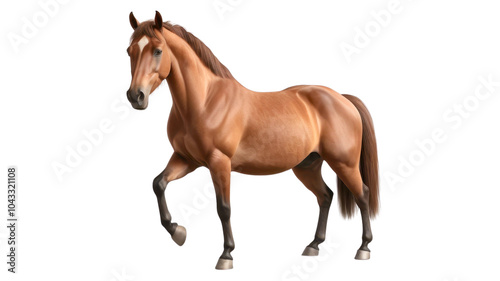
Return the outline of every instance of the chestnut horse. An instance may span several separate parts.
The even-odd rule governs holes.
[[[376,143],[373,125],[369,112],[361,101],[353,96],[340,94],[324,86],[294,86],[278,92],[255,92],[247,89],[237,82],[228,70],[200,40],[180,26],[164,22],[157,11],[154,20],[138,23],[131,12],[129,18],[134,31],[127,51],[131,60],[132,81],[127,96],[133,108],[142,110],[147,108],[150,94],[166,79],[170,89],[173,102],[167,127],[168,137],[174,151],[165,169],[153,180],[153,188],[157,198],[162,224],[178,245],[183,245],[187,236],[185,228],[173,222],[166,203],[164,192],[169,182],[179,179],[201,166],[207,167],[210,171],[216,193],[217,211],[222,224],[224,240],[224,250],[216,265],[216,269],[230,269],[233,265],[231,253],[235,246],[230,223],[230,177],[231,171],[254,175],[265,175],[278,173],[291,169],[300,181],[316,196],[320,211],[314,240],[305,248],[303,255],[310,256],[318,255],[318,245],[324,241],[329,210],[334,194],[322,179],[321,165],[325,160],[336,173],[341,213],[345,217],[354,216],[356,204],[360,209],[363,227],[362,242],[355,259],[370,259],[368,244],[372,239],[370,220],[378,212],[378,165]]]

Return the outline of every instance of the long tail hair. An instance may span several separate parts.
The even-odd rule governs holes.
[[[374,217],[377,215],[379,208],[379,184],[378,161],[377,148],[373,122],[370,113],[362,101],[357,97],[350,95],[342,95],[352,102],[359,112],[362,120],[362,143],[360,161],[360,171],[363,182],[369,189],[369,203],[370,217]],[[351,218],[355,213],[357,209],[354,197],[345,184],[337,176],[338,199],[341,213],[344,218]]]

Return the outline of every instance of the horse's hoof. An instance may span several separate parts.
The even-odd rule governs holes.
[[[182,226],[178,225],[175,230],[173,235],[172,236],[173,241],[180,246],[181,246],[185,243],[187,232],[186,234],[186,229]]]
[[[319,252],[319,250],[308,246],[309,247],[306,247],[302,254],[304,256],[318,256]]]
[[[233,267],[233,260],[225,259],[220,258],[217,263],[216,268],[216,269],[221,270],[225,270],[234,268]]]
[[[355,259],[360,260],[369,260],[370,258],[370,251],[360,250],[358,250],[356,255],[355,258]]]

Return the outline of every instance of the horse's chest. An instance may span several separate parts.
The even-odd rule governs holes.
[[[209,151],[208,141],[199,131],[193,130],[188,131],[185,127],[177,126],[171,126],[169,120],[169,125],[167,129],[169,139],[174,150],[181,155],[194,161],[203,166],[206,161],[206,157]]]

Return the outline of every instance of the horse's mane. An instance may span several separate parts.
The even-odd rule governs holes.
[[[192,34],[184,29],[183,27],[178,25],[174,25],[169,22],[164,22],[163,27],[172,32],[181,38],[186,41],[200,59],[205,66],[207,67],[216,75],[223,78],[230,78],[234,79],[232,75],[228,69],[223,65],[206,45],[200,40]],[[154,31],[154,22],[150,20],[142,23],[135,29],[131,37],[131,41],[132,41],[145,35],[149,37],[154,37],[159,39]]]

